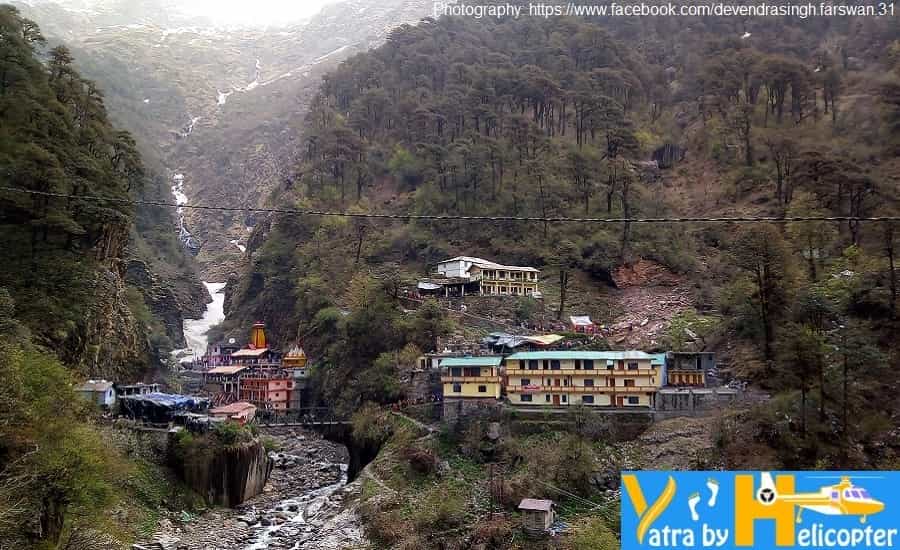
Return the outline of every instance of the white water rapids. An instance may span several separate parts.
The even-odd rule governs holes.
[[[254,536],[250,545],[246,546],[243,550],[267,550],[271,548],[287,548],[286,543],[291,545],[290,550],[300,550],[312,548],[319,550],[346,548],[349,540],[360,545],[363,541],[362,531],[353,516],[345,510],[342,502],[334,500],[334,495],[346,487],[348,482],[347,465],[341,464],[341,478],[337,482],[282,501],[274,510],[279,511],[294,507],[298,510],[284,523],[261,528]]]

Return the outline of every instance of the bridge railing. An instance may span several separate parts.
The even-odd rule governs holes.
[[[336,413],[331,407],[307,407],[299,409],[286,411],[266,410],[257,411],[254,423],[267,426],[291,424],[300,425],[311,425],[329,423],[345,423],[351,421],[349,416]],[[424,399],[422,400],[407,400],[381,406],[381,410],[386,411],[403,412],[421,421],[428,422],[440,419],[443,402],[439,399]]]
[[[256,415],[255,422],[261,425],[296,424],[317,424],[324,423],[345,422],[350,419],[336,414],[333,409],[325,407],[309,407],[287,411],[278,411],[270,410],[258,411]]]

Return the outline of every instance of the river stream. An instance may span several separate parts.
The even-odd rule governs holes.
[[[348,483],[348,453],[345,447],[321,438],[318,434],[298,429],[282,429],[277,433],[268,434],[280,444],[280,450],[269,454],[275,465],[264,492],[234,509],[217,508],[188,519],[176,514],[162,522],[156,538],[166,548],[192,550],[336,550],[366,546],[362,525],[353,505],[360,486],[358,482]]]

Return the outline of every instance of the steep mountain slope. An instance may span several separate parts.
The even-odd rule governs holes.
[[[46,67],[37,59],[36,50],[45,42],[38,28],[7,5],[0,8],[0,46],[2,52],[0,92],[0,186],[52,194],[107,197],[113,202],[31,195],[8,190],[0,191],[0,220],[4,260],[0,288],[15,307],[9,314],[30,330],[38,343],[56,352],[61,359],[85,375],[136,375],[150,358],[147,324],[134,315],[141,304],[130,299],[125,282],[125,251],[135,214],[131,207],[120,202],[146,182],[143,165],[130,135],[111,126],[97,88],[74,70],[70,52],[61,46],[50,51]]]
[[[898,211],[894,126],[898,72],[898,29],[888,17],[841,22],[782,19],[748,22],[747,30],[714,18],[685,19],[677,26],[668,19],[622,20],[566,18],[505,20],[445,18],[394,31],[384,46],[346,61],[326,78],[307,116],[293,179],[277,187],[270,201],[303,209],[400,214],[544,217],[783,216],[867,216]],[[560,223],[533,221],[407,220],[278,215],[257,223],[248,248],[249,264],[229,288],[227,334],[239,336],[248,322],[262,319],[273,325],[278,342],[301,337],[320,364],[323,401],[356,404],[375,395],[366,381],[390,379],[391,357],[411,339],[373,293],[397,308],[416,307],[402,294],[439,259],[464,254],[542,268],[543,302],[495,298],[467,301],[471,312],[494,317],[496,328],[529,322],[563,330],[565,313],[588,313],[611,329],[610,346],[666,349],[704,347],[718,351],[728,373],[780,392],[776,413],[803,420],[780,426],[777,448],[784,465],[803,468],[820,459],[834,464],[849,453],[846,435],[853,427],[873,452],[852,457],[869,466],[885,457],[882,425],[896,421],[899,412],[880,380],[900,358],[887,344],[897,335],[896,239],[891,225],[856,221],[769,224],[673,223]],[[839,384],[851,375],[834,367],[851,358],[880,367],[858,374],[857,386]],[[363,331],[360,324],[396,327],[391,336]],[[855,411],[873,420],[864,426],[852,426]],[[458,330],[465,337],[484,329],[473,325]]]
[[[311,19],[275,29],[218,28],[178,11],[177,6],[161,3],[136,3],[140,10],[122,13],[113,5],[94,5],[92,11],[78,11],[50,2],[23,7],[24,12],[45,26],[50,40],[63,41],[79,54],[79,68],[103,87],[111,110],[124,126],[136,131],[140,145],[170,176],[183,175],[183,190],[189,202],[235,206],[258,205],[274,184],[290,177],[290,153],[295,147],[292,128],[302,120],[308,101],[325,69],[381,41],[389,29],[406,21],[414,21],[424,15],[427,2],[420,0],[354,0],[329,6]],[[242,255],[237,244],[244,244],[255,219],[237,214],[220,216],[188,211],[182,240],[197,254],[208,279],[224,280]]]

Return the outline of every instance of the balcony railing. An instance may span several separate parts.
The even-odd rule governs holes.
[[[445,383],[500,383],[502,379],[498,376],[489,377],[481,376],[441,376],[441,382]]]
[[[536,372],[543,376],[569,376],[601,378],[607,376],[621,376],[625,377],[632,376],[656,376],[660,373],[658,369],[621,370],[614,369],[598,368],[584,370],[586,369],[542,369],[544,368],[532,369],[508,368],[506,370],[507,376],[536,376]]]
[[[655,392],[661,389],[657,386],[535,386],[507,385],[506,388],[507,393],[602,393],[612,393],[619,394],[640,393]]]

